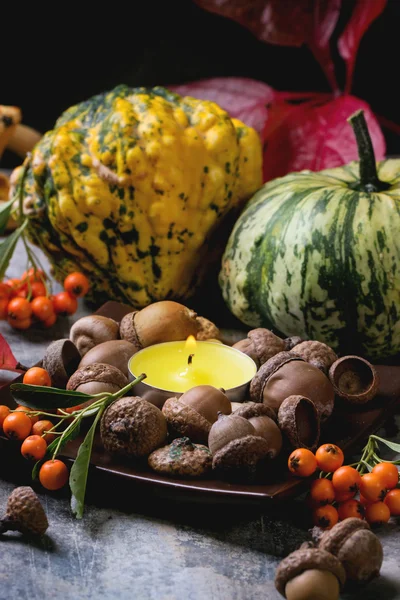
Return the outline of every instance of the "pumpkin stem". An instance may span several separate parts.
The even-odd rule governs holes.
[[[357,144],[359,157],[359,163],[360,181],[350,187],[353,189],[370,193],[375,192],[383,191],[390,188],[390,184],[382,181],[378,178],[374,150],[363,110],[359,110],[349,117],[349,121],[353,129]]]

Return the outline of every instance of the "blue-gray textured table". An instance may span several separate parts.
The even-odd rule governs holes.
[[[93,479],[89,484],[84,520],[78,521],[71,516],[67,491],[43,493],[39,486],[34,486],[47,512],[50,524],[47,535],[40,541],[26,540],[17,533],[4,534],[0,541],[0,599],[43,600],[50,598],[69,600],[112,600],[117,599],[172,600],[186,598],[193,600],[276,600],[280,597],[273,585],[274,572],[279,560],[308,537],[305,508],[301,501],[292,501],[272,512],[249,506],[232,505],[188,504],[178,498],[161,497],[113,482],[102,488]],[[369,600],[400,598],[399,524],[393,520],[379,531],[385,555],[381,576],[363,589],[341,598]],[[51,339],[67,337],[72,322],[90,311],[81,302],[79,312],[70,319],[60,319],[51,330],[43,331],[32,329],[26,332],[13,332],[6,322],[0,322],[0,333],[6,337],[19,361],[28,366],[39,360]],[[30,485],[28,472],[14,473],[0,457],[0,506],[4,507],[9,494],[17,484]],[[19,246],[8,272],[8,276],[19,276],[25,268],[25,253]],[[389,428],[383,434],[395,437],[400,421],[399,417],[389,423]]]

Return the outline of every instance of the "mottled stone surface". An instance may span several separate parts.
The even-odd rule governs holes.
[[[279,596],[273,585],[274,572],[280,558],[297,548],[308,536],[307,509],[300,499],[272,511],[253,506],[188,503],[181,495],[159,497],[139,487],[127,486],[122,482],[111,480],[106,484],[94,473],[90,473],[85,515],[81,522],[71,516],[67,491],[44,493],[40,486],[34,485],[48,515],[49,528],[45,537],[38,541],[23,538],[19,533],[11,532],[0,537],[0,599],[35,600],[132,600],[278,600]],[[362,589],[342,596],[346,600],[400,599],[400,524],[393,520],[378,531],[385,551],[381,577]],[[0,322],[0,332],[6,337],[18,359],[29,367],[42,357],[45,348],[54,338],[67,337],[71,325],[76,319],[91,311],[80,302],[79,313],[68,319],[60,319],[56,327],[46,331],[13,332],[5,322]],[[8,496],[16,485],[31,485],[28,466],[24,472],[14,473],[0,456],[0,506],[5,507]],[[9,271],[9,276],[19,276],[25,268],[23,249],[19,249]],[[397,425],[392,419],[381,435],[400,439]]]

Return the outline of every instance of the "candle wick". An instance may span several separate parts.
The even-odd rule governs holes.
[[[192,363],[192,359],[193,361],[194,354],[190,354],[188,358],[188,365],[191,365]]]

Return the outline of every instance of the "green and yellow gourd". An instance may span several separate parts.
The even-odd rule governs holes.
[[[166,298],[183,299],[191,295],[206,265],[211,236],[231,210],[239,208],[262,184],[262,156],[260,139],[255,131],[229,115],[214,103],[176,95],[163,88],[131,88],[121,85],[109,92],[96,96],[69,109],[60,116],[53,130],[46,133],[14,175],[16,198],[23,198],[24,211],[30,220],[27,229],[30,239],[42,248],[52,263],[56,279],[62,280],[69,271],[81,270],[90,276],[92,296],[98,303],[106,298],[120,300],[139,308]]]
[[[243,322],[252,327],[265,326],[285,335],[296,335],[325,342],[340,352],[357,352],[376,360],[400,352],[400,160],[386,160],[376,165],[372,146],[364,117],[361,111],[350,118],[357,140],[361,160],[338,168],[316,172],[305,171],[291,174],[266,183],[252,198],[235,224],[223,257],[220,281],[224,298],[231,311]]]

